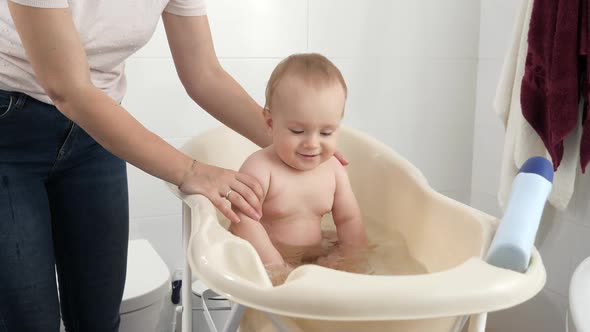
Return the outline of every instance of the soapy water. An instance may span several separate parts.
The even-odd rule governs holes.
[[[333,269],[355,273],[374,275],[411,275],[427,273],[427,269],[418,261],[410,255],[406,242],[400,233],[389,234],[387,238],[369,238],[369,245],[364,248],[347,248],[339,244],[335,230],[323,230],[321,244],[315,247],[277,247],[283,256],[286,264],[282,266],[265,266],[273,285],[279,285],[285,282],[288,275],[294,268],[306,264],[315,264]]]
[[[402,234],[398,232],[386,232],[387,236],[382,236],[378,233],[374,234],[368,234],[368,246],[362,249],[348,248],[343,248],[339,245],[333,220],[329,214],[322,219],[322,240],[319,246],[313,247],[282,247],[278,248],[286,262],[284,266],[265,266],[266,270],[274,286],[284,283],[289,273],[296,267],[307,264],[315,264],[334,269],[355,273],[375,275],[413,275],[429,273],[424,265],[412,256],[408,249],[406,241]],[[228,227],[230,222],[221,215],[217,215],[224,229]],[[370,219],[367,216],[363,217],[365,223],[370,223]]]

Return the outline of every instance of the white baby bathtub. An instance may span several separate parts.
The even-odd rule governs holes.
[[[483,260],[499,220],[444,196],[431,189],[423,175],[411,164],[385,145],[358,131],[345,127],[341,129],[339,149],[351,163],[347,168],[354,191],[361,207],[369,239],[403,238],[409,254],[426,268],[427,273],[410,275],[364,275],[344,272],[313,265],[297,267],[282,286],[273,287],[255,250],[248,242],[234,236],[226,230],[228,221],[220,215],[206,197],[199,195],[184,195],[170,184],[169,189],[184,201],[185,229],[185,242],[190,270],[211,289],[248,308],[239,331],[276,331],[268,317],[294,331],[373,331],[436,332],[459,331],[467,315],[471,315],[470,331],[484,331],[485,313],[511,307],[530,299],[542,289],[547,276],[539,253],[533,248],[531,263],[526,273],[522,274],[490,265]],[[194,138],[183,147],[184,152],[203,162],[237,170],[248,155],[257,149],[256,145],[225,127],[211,130]],[[190,313],[185,310],[183,325],[190,323]],[[370,260],[386,260],[388,255],[381,255]]]

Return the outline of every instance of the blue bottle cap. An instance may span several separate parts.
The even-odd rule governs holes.
[[[554,174],[553,167],[552,163],[544,157],[536,156],[537,157],[532,157],[527,160],[522,166],[519,171],[519,173],[530,173],[539,175],[543,177],[552,183]]]

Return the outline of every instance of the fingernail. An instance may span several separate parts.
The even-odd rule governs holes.
[[[261,218],[261,215],[258,213],[254,213],[255,218],[258,222]]]

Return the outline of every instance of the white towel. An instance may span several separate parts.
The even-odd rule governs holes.
[[[510,195],[512,183],[520,168],[527,159],[534,156],[542,156],[551,161],[551,158],[542,141],[538,135],[522,115],[520,100],[520,91],[527,53],[527,38],[532,9],[534,0],[523,0],[513,31],[512,42],[504,61],[494,101],[494,107],[495,111],[502,121],[506,129],[498,195],[498,200],[501,208],[505,209]],[[579,153],[581,133],[581,125],[579,120],[575,130],[564,142],[564,154],[560,165],[554,175],[553,187],[549,199],[550,204],[560,210],[566,209],[574,190],[574,185],[579,163]]]

